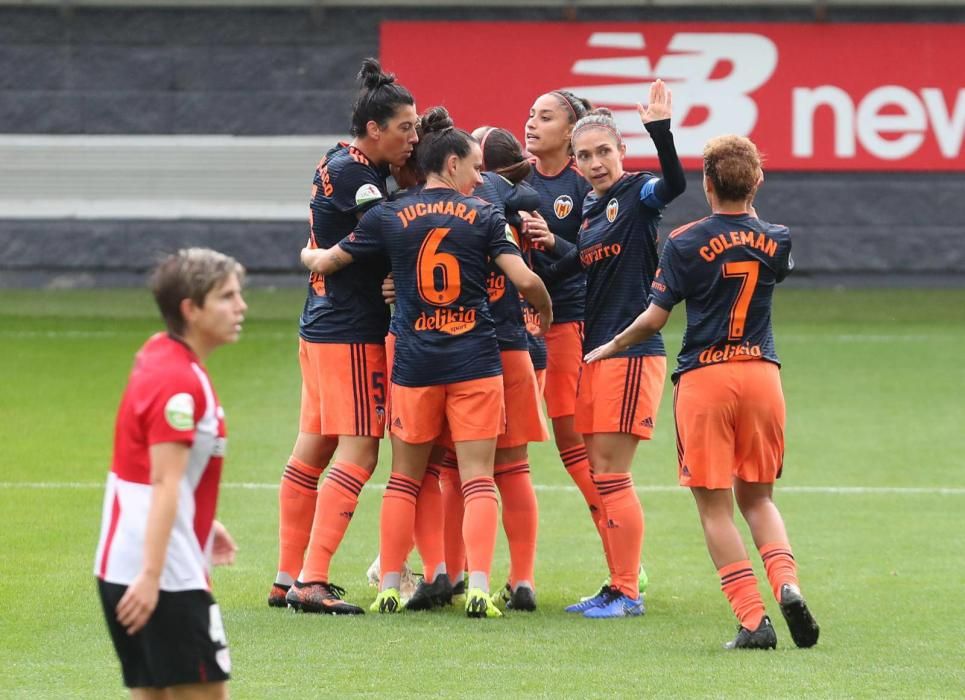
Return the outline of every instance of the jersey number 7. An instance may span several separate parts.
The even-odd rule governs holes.
[[[742,339],[744,334],[748,309],[758,281],[760,263],[756,261],[746,261],[742,262],[731,262],[723,264],[723,277],[728,278],[739,278],[741,285],[730,312],[729,323],[728,339],[732,341],[738,341]]]
[[[448,306],[457,300],[461,292],[460,264],[457,258],[449,253],[439,252],[438,248],[443,240],[450,232],[451,228],[434,228],[429,231],[420,248],[417,261],[417,284],[420,296],[427,303],[434,306]]]

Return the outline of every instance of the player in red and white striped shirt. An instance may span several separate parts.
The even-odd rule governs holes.
[[[118,411],[112,464],[107,483],[94,570],[109,629],[132,697],[161,697],[169,686],[184,686],[199,697],[226,698],[230,659],[219,608],[210,593],[210,565],[233,563],[235,543],[215,517],[226,439],[224,413],[202,363],[217,346],[237,341],[246,308],[241,292],[244,270],[234,259],[210,249],[184,249],[160,262],[150,283],[168,331],[152,336],[138,352]]]

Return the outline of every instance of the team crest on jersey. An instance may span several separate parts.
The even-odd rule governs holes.
[[[360,207],[382,199],[382,194],[376,186],[370,183],[367,183],[358,188],[355,195],[356,206]]]
[[[570,214],[574,206],[572,198],[567,195],[560,195],[554,202],[554,211],[558,219],[564,219]]]
[[[164,413],[166,421],[171,428],[178,431],[186,431],[194,428],[194,410],[195,406],[193,397],[187,393],[179,393],[170,397],[165,406]]]
[[[619,203],[617,199],[613,198],[608,202],[606,209],[606,216],[609,222],[613,222],[618,215],[619,207]]]

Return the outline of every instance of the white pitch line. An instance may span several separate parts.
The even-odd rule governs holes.
[[[851,495],[965,495],[965,487],[886,487],[864,486],[778,486],[776,490],[781,494],[787,493]],[[0,490],[59,490],[82,489],[100,489],[105,486],[103,482],[0,482]],[[221,485],[224,489],[240,490],[274,490],[278,488],[278,482],[267,483],[253,482],[226,482]],[[637,492],[646,493],[686,493],[685,487],[667,485],[635,486]],[[543,485],[537,484],[533,486],[537,491],[552,492],[575,492],[578,488],[573,485]],[[373,490],[384,490],[384,485],[377,484],[364,487]]]

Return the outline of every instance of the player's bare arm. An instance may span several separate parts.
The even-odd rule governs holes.
[[[355,259],[340,246],[336,245],[328,249],[312,248],[307,247],[302,249],[300,258],[303,265],[313,272],[323,275],[329,275],[350,265]]]
[[[651,303],[646,310],[637,317],[633,323],[607,343],[592,350],[585,356],[584,360],[587,364],[611,357],[624,350],[648,339],[661,330],[666,325],[671,312]]]
[[[496,257],[494,261],[517,288],[520,293],[537,311],[540,317],[540,327],[539,332],[533,335],[544,335],[552,323],[553,317],[551,299],[543,281],[533,272],[526,265],[522,258],[517,255],[509,254],[503,254]]]
[[[151,445],[150,452],[152,490],[144,541],[144,558],[140,572],[128,588],[117,607],[117,619],[132,636],[144,627],[156,607],[159,595],[160,578],[177,509],[179,486],[187,467],[190,449],[187,444],[170,442]]]

